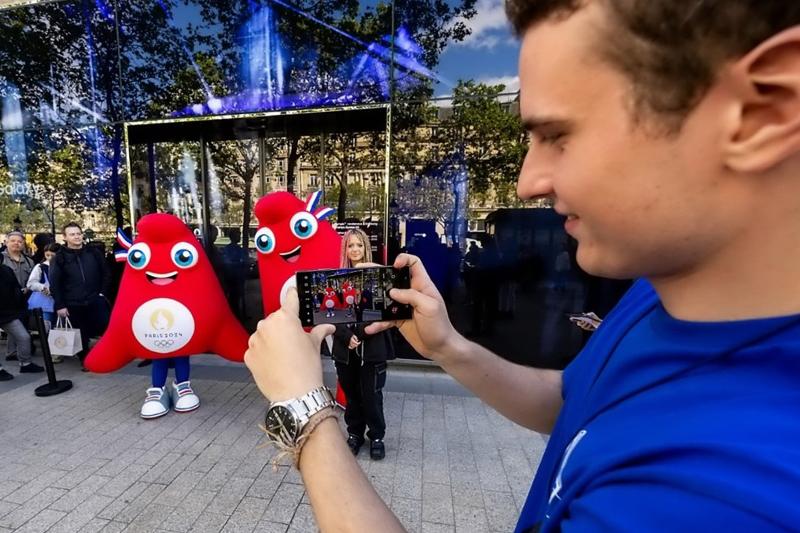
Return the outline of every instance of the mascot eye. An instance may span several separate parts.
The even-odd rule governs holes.
[[[199,257],[198,251],[192,244],[185,242],[179,242],[173,246],[171,253],[171,257],[174,264],[180,268],[184,269],[192,267],[197,264]]]
[[[138,270],[145,268],[149,262],[151,257],[151,252],[149,246],[144,243],[137,243],[129,249],[127,257],[128,262],[131,267]]]
[[[260,253],[267,254],[271,253],[275,249],[276,241],[273,231],[266,227],[262,227],[256,232],[255,239],[256,247]]]
[[[316,233],[318,226],[317,220],[312,213],[305,212],[298,212],[290,219],[290,228],[293,234],[300,239],[307,239],[311,237]]]

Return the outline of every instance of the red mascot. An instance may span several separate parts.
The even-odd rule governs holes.
[[[117,260],[127,262],[107,331],[86,357],[85,366],[92,372],[113,372],[136,358],[152,359],[153,386],[147,389],[147,396],[141,410],[142,418],[156,418],[167,414],[171,404],[176,412],[189,412],[199,407],[199,399],[190,386],[189,355],[208,352],[216,353],[231,361],[242,362],[250,337],[231,312],[205,251],[190,229],[175,216],[166,214],[149,214],[138,221],[136,238],[132,243],[120,230],[116,238],[125,250],[117,253]],[[168,368],[175,367],[175,382],[165,391]]]
[[[279,308],[288,288],[295,285],[295,275],[297,271],[340,267],[341,237],[326,219],[333,214],[334,209],[318,206],[322,191],[313,192],[304,203],[291,193],[281,191],[265,195],[256,203],[255,213],[260,225],[255,237],[262,292],[262,298],[265,317]],[[337,391],[337,399],[344,405],[344,395]],[[334,293],[335,305],[339,302]]]
[[[254,207],[259,223],[259,228],[255,236],[255,244],[258,251],[258,261],[262,292],[262,297],[265,316],[279,309],[287,289],[295,284],[295,273],[299,271],[339,267],[341,239],[326,218],[333,214],[334,209],[317,206],[321,196],[321,190],[310,194],[305,203],[289,192],[273,192],[261,198]]]
[[[326,313],[326,318],[330,318],[335,316],[335,308],[339,306],[339,302],[338,297],[335,290],[331,286],[327,286],[324,290],[322,299],[320,307],[320,311],[324,310]]]

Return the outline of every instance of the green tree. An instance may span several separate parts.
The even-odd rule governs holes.
[[[485,201],[493,195],[496,202],[503,204],[514,202],[513,186],[518,176],[527,146],[524,131],[518,114],[511,112],[511,103],[502,103],[498,97],[506,90],[503,85],[490,86],[470,81],[459,83],[454,92],[452,104],[453,112],[451,117],[443,121],[441,130],[445,144],[452,147],[463,147],[467,168],[469,173],[470,193]]]

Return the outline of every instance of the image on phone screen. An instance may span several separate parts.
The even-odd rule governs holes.
[[[300,304],[300,316],[303,326],[315,326],[321,324],[339,324],[364,323],[377,321],[409,319],[412,315],[412,307],[391,300],[388,292],[393,288],[408,288],[410,284],[410,276],[408,268],[396,269],[392,267],[369,267],[367,268],[350,268],[301,271],[296,273],[296,281]]]

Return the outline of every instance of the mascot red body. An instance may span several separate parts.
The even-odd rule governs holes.
[[[342,285],[342,292],[344,301],[343,303],[347,306],[354,306],[357,301],[357,292],[353,284],[349,281],[345,281]]]
[[[265,316],[280,308],[282,298],[289,286],[293,286],[295,273],[299,271],[339,267],[341,244],[341,238],[326,219],[333,213],[333,209],[317,206],[322,192],[316,191],[304,202],[288,192],[275,192],[262,197],[255,206],[255,213],[260,225],[255,237],[255,244],[258,251],[258,262]]]
[[[248,335],[230,310],[208,258],[201,244],[185,224],[175,216],[166,214],[151,214],[142,218],[137,225],[138,235],[132,243],[119,236],[118,240],[128,250],[118,253],[118,259],[128,259],[107,331],[86,357],[85,366],[92,372],[111,372],[124,366],[135,358],[160,359],[212,352],[232,361],[241,362],[248,345]]]

